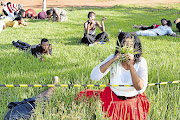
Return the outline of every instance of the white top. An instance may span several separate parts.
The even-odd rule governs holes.
[[[93,69],[90,76],[92,80],[98,81],[102,78],[110,71],[110,85],[133,85],[132,79],[131,76],[130,70],[125,70],[121,63],[118,63],[115,67],[113,63],[103,74],[100,70],[100,66],[104,64],[114,57],[114,54],[112,54],[105,60]],[[146,60],[142,57],[140,59],[141,61],[137,63],[134,64],[134,67],[136,71],[140,78],[142,78],[144,81],[144,85],[142,89],[141,90],[137,90],[133,87],[112,87],[112,86],[110,87],[113,92],[118,96],[122,96],[131,97],[144,92],[147,86],[148,82],[148,73],[147,64]]]
[[[6,23],[2,20],[0,20],[0,34],[2,32],[3,28],[3,27],[5,24]]]
[[[4,9],[10,18],[11,16],[12,21],[13,20],[18,16],[13,14],[15,13],[13,12],[18,11],[18,5],[16,4],[8,4],[7,6],[7,4],[3,6],[3,11]]]
[[[166,25],[164,26],[160,25],[162,26],[158,26],[158,27],[154,29],[150,29],[148,30],[153,31],[159,34],[159,36],[167,35],[168,34],[172,35],[173,34],[177,34],[175,33],[174,33],[170,27]]]
[[[63,9],[58,8],[54,8],[52,9],[56,10],[57,14],[61,16],[67,16],[67,12]],[[56,20],[57,18],[55,13],[53,13],[53,20]]]

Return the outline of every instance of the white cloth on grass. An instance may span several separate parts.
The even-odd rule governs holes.
[[[2,32],[3,28],[3,27],[5,24],[6,23],[2,20],[0,20],[0,34]]]

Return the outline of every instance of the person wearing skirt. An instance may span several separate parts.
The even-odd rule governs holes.
[[[148,82],[148,71],[146,59],[141,56],[142,54],[142,47],[141,42],[137,35],[123,32],[120,32],[119,36],[118,37],[117,46],[122,47],[128,46],[130,49],[134,51],[134,54],[127,53],[123,54],[121,50],[117,50],[114,52],[116,53],[111,55],[101,63],[92,70],[91,75],[90,75],[92,80],[98,81],[106,75],[110,70],[110,81],[109,85],[131,85],[131,87],[126,87],[122,86],[116,87],[111,86],[101,90],[91,90],[89,89],[81,91],[76,97],[75,100],[80,101],[80,99],[84,98],[89,99],[93,98],[96,99],[100,98],[102,102],[102,110],[105,114],[107,118],[111,118],[113,120],[144,120],[148,119],[149,103],[146,97],[144,92],[147,86]],[[122,58],[124,59],[120,61],[119,59],[123,59]]]

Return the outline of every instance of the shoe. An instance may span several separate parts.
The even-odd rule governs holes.
[[[23,42],[19,40],[16,42],[21,43]]]
[[[17,43],[18,42],[12,41],[13,46],[16,42]]]

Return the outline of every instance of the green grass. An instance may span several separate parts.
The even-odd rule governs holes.
[[[0,84],[51,84],[55,75],[60,77],[60,84],[108,84],[109,79],[109,75],[105,76],[102,80],[95,82],[90,80],[90,73],[93,68],[115,51],[115,45],[117,38],[119,28],[120,29],[126,32],[132,32],[138,30],[131,27],[135,24],[151,25],[155,22],[160,25],[160,19],[165,18],[172,21],[179,17],[180,4],[176,4],[172,5],[161,5],[154,7],[140,6],[136,5],[124,6],[117,6],[109,8],[87,7],[81,7],[67,8],[68,14],[68,21],[61,23],[54,23],[43,20],[29,20],[29,26],[18,28],[8,28],[2,31],[0,41]],[[143,47],[143,57],[147,59],[148,67],[149,83],[168,81],[180,80],[180,48],[179,50],[180,42],[180,38],[176,38],[168,36],[149,37],[141,36],[140,37]],[[74,97],[82,90],[86,89],[86,87],[82,88],[57,88],[50,102],[45,104],[45,113],[43,117],[42,112],[42,107],[41,103],[38,103],[35,119],[51,119],[55,120],[64,119],[90,119],[93,115],[94,112],[99,120],[103,117],[98,102],[93,103],[91,106],[82,104],[78,105],[74,104]],[[145,92],[150,103],[149,119],[154,120],[176,120],[180,119],[180,102],[180,94],[179,96],[180,88],[179,84],[174,84],[172,85],[165,85],[153,87],[148,87]],[[80,41],[84,34],[83,24],[87,19],[87,15],[89,11],[94,11],[96,14],[96,18],[99,22],[104,15],[108,19],[105,21],[106,31],[109,34],[110,42],[103,45],[97,45],[90,47],[80,43]],[[47,89],[48,88],[0,88],[0,119],[3,119],[8,110],[7,107],[8,103],[12,101],[20,101],[26,98],[32,97]],[[49,57],[46,56],[44,62],[40,62],[40,60],[35,58],[29,53],[21,51],[12,45],[12,40],[21,40],[30,44],[39,44],[42,38],[48,38],[53,48],[53,55]],[[173,23],[173,31],[179,34]],[[100,88],[90,88],[93,89],[102,89]],[[100,32],[98,29],[96,33]]]

